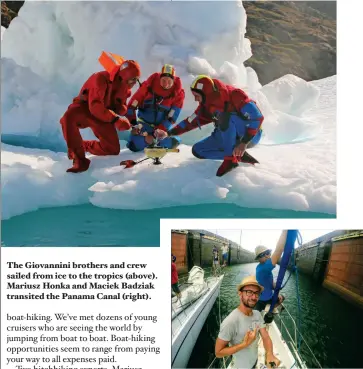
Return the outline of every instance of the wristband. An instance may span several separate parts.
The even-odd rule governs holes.
[[[115,124],[119,119],[118,115],[117,117],[116,115],[113,120],[112,119],[111,124]]]

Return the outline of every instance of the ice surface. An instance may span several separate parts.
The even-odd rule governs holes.
[[[1,47],[2,119],[2,141],[18,146],[2,145],[2,174],[3,220],[41,207],[91,203],[99,207],[138,209],[205,203],[228,202],[248,207],[301,210],[336,213],[335,139],[336,77],[309,83],[293,75],[287,75],[262,87],[254,70],[242,64],[251,56],[250,41],[245,38],[246,18],[244,9],[239,1],[218,2],[26,2],[17,18],[13,20],[3,39]],[[59,119],[88,76],[101,68],[97,59],[103,49],[140,61],[144,78],[160,69],[164,62],[174,64],[186,90],[186,101],[180,119],[191,113],[196,106],[187,87],[197,74],[208,74],[244,89],[257,101],[265,116],[263,140],[259,146],[249,151],[262,163],[254,167],[244,165],[222,178],[214,177],[220,162],[195,159],[191,153],[191,145],[211,131],[213,127],[205,127],[182,136],[181,154],[169,154],[163,160],[164,166],[153,166],[146,162],[132,169],[124,170],[118,165],[120,160],[142,158],[142,153],[136,154],[123,149],[119,157],[93,158],[90,171],[76,176],[64,172],[71,165],[64,152],[65,146],[60,127]],[[85,129],[82,136],[92,138],[92,133]]]

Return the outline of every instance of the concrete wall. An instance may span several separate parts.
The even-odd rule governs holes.
[[[332,239],[332,248],[330,257],[323,286],[350,302],[362,308],[363,308],[363,232],[361,231],[353,234],[335,238]]]
[[[325,235],[311,241],[296,249],[296,261],[299,271],[311,276],[326,288],[335,293],[349,302],[363,308],[363,230],[338,230]]]
[[[201,230],[193,230],[188,233],[191,233],[199,242],[201,233],[202,235],[201,239],[202,241],[202,266],[211,266],[213,257],[212,252],[213,247],[216,246],[220,252],[220,257],[222,261],[221,247],[225,244],[229,246],[229,265],[254,262],[254,253],[251,252],[243,248],[243,244],[241,246],[236,243],[229,240],[213,233]]]
[[[302,247],[297,249],[296,256],[296,264],[298,268],[299,272],[301,272],[305,274],[312,275],[314,270],[317,255],[318,247],[319,243],[314,245],[306,246],[307,247],[302,246]]]
[[[188,264],[187,245],[187,241],[188,233],[186,232],[172,232],[171,239],[171,253],[176,256],[176,265],[178,273],[179,275],[179,273],[183,274],[188,272]]]
[[[204,230],[173,230],[172,233],[172,247],[171,245],[172,252],[177,258],[177,268],[179,273],[184,273],[191,269],[194,264],[203,267],[211,267],[212,265],[213,256],[212,251],[214,246],[216,246],[220,253],[220,260],[222,263],[222,256],[221,249],[224,244],[229,245],[229,265],[254,262],[254,253],[250,252],[239,245],[225,238]]]
[[[224,244],[228,244],[228,240],[217,236],[208,232],[201,230],[200,232],[192,230],[193,231],[189,231],[189,240],[192,240],[194,261],[195,265],[199,265],[202,267],[212,267],[213,256],[212,251],[215,245],[219,252]],[[220,251],[220,259],[222,256]]]
[[[334,237],[344,234],[347,231],[340,230],[336,230],[338,231],[331,232],[304,244],[300,247],[295,250],[296,256],[296,263],[299,271],[305,274],[312,276],[316,279],[320,279],[323,278],[329,255],[331,244],[330,240]]]

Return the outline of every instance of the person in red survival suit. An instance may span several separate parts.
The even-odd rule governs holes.
[[[121,131],[128,130],[131,126],[125,115],[127,111],[126,99],[131,96],[131,90],[137,81],[141,74],[139,64],[132,60],[126,60],[122,64],[115,67],[111,73],[104,71],[94,73],[85,83],[82,87],[78,96],[74,98],[73,102],[60,120],[62,127],[64,137],[68,147],[68,157],[73,160],[73,166],[66,171],[75,173],[87,171],[91,161],[85,157],[85,151],[95,155],[118,155],[120,151],[120,147],[117,130]],[[100,140],[83,141],[79,130],[90,127],[95,135]]]
[[[215,123],[215,129],[211,136],[204,139],[196,143],[193,147],[192,152],[195,157],[202,159],[224,160],[222,164],[215,175],[221,176],[238,166],[238,162],[244,161],[243,156],[247,147],[252,147],[258,144],[262,135],[262,131],[261,127],[264,117],[254,101],[249,98],[245,92],[232,86],[225,84],[217,79],[213,79],[205,75],[200,75],[192,82],[191,89],[195,99],[199,104],[193,115],[185,119],[170,131],[170,134],[181,134],[210,123]]]
[[[127,146],[130,150],[135,152],[142,150],[156,141],[160,147],[170,148],[174,148],[178,146],[180,142],[180,137],[169,137],[167,132],[177,119],[183,106],[185,95],[180,78],[176,76],[174,67],[166,63],[162,68],[161,72],[152,74],[142,85],[129,101],[127,116],[133,126]]]

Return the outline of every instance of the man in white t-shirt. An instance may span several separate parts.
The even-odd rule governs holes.
[[[237,287],[240,300],[240,305],[227,316],[222,323],[215,347],[215,354],[217,358],[233,355],[235,368],[255,368],[258,357],[258,333],[260,333],[266,353],[266,363],[270,366],[272,362],[279,367],[280,361],[274,356],[272,342],[267,331],[261,314],[257,310],[253,310],[264,288],[259,284],[254,276],[245,277]]]
[[[228,257],[229,248],[228,245],[224,244],[222,247],[222,252],[223,262],[223,266],[226,266],[227,265]]]

